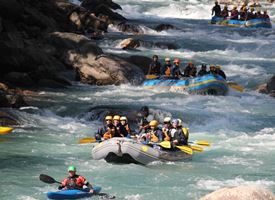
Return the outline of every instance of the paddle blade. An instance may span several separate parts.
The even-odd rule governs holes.
[[[162,141],[164,142],[160,142],[159,145],[164,148],[169,148],[170,150],[171,146],[171,143],[168,141]]]
[[[211,146],[211,144],[207,141],[202,140],[193,142],[195,144],[201,145],[204,146]]]
[[[241,86],[234,82],[227,82],[228,86],[233,89],[238,90],[236,91],[243,92],[244,91],[244,87]]]
[[[12,132],[13,128],[9,127],[4,127],[0,126],[0,135],[4,135],[9,133]]]
[[[53,178],[49,176],[44,174],[40,174],[39,179],[43,182],[50,184],[56,183],[55,179],[53,179]]]
[[[148,79],[155,79],[159,77],[155,75],[154,75],[146,75],[145,78]]]
[[[177,148],[186,153],[192,155],[193,154],[193,150],[190,148],[186,146],[176,146]]]
[[[202,147],[191,145],[188,146],[194,151],[199,152],[203,152],[204,150]]]
[[[97,142],[98,141],[94,138],[91,138],[87,137],[89,138],[84,138],[80,139],[78,143],[80,144],[93,143]]]

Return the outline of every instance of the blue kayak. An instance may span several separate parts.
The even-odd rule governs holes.
[[[89,190],[90,189],[84,190],[62,190],[54,192],[49,192],[47,193],[47,197],[50,199],[77,199],[81,198],[90,197],[94,195],[99,193],[101,191],[101,187],[99,186],[94,186],[94,193],[90,193]]]
[[[150,89],[155,88],[155,89],[160,88],[160,89],[167,88],[172,91],[186,91],[192,94],[204,94],[221,95],[225,95],[228,91],[228,86],[226,80],[224,80],[221,76],[217,75],[208,74],[201,77],[190,78],[182,79],[167,79],[163,78],[157,79],[148,79],[144,81],[143,86]]]
[[[235,27],[242,27],[259,28],[272,28],[271,22],[270,19],[253,19],[245,21],[238,20],[234,20],[224,19],[223,17],[219,17],[213,16],[211,20],[211,24],[215,24],[228,26]]]

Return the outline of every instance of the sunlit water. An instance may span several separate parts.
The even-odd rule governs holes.
[[[157,53],[162,59],[166,56],[180,57],[184,64],[190,59],[199,64],[203,62],[222,65],[230,80],[237,82],[246,88],[245,92],[241,93],[231,90],[227,96],[207,96],[191,95],[158,90],[154,91],[131,85],[95,87],[75,83],[69,90],[44,90],[36,97],[30,98],[34,107],[27,107],[12,111],[24,122],[23,127],[18,128],[12,133],[1,137],[0,143],[1,173],[0,185],[1,190],[0,199],[11,200],[17,199],[22,200],[46,199],[46,192],[56,190],[58,185],[48,185],[38,180],[39,174],[44,173],[50,175],[58,180],[62,180],[66,175],[67,165],[75,164],[79,172],[94,183],[103,187],[103,192],[115,195],[119,199],[143,200],[152,199],[164,200],[169,199],[196,199],[212,191],[226,186],[247,185],[262,186],[275,192],[275,100],[265,95],[259,94],[254,91],[255,87],[275,73],[275,42],[274,29],[243,29],[211,26],[206,19],[211,16],[208,12],[212,5],[208,2],[192,1],[188,3],[181,1],[131,1],[116,1],[124,7],[122,13],[144,27],[145,35],[135,36],[141,39],[155,42],[164,40],[170,42],[177,43],[181,48],[177,50],[164,50],[157,48],[142,47],[139,51],[130,52],[120,50],[117,45],[122,39],[130,36],[116,31],[115,27],[111,27],[106,39],[99,43],[105,52],[115,53],[123,56],[132,55],[144,55],[151,56]],[[113,105],[122,108],[131,106],[133,110],[138,110],[142,106],[147,105],[155,113],[159,113],[162,119],[166,113],[181,118],[190,129],[190,141],[197,140],[209,140],[213,146],[202,153],[196,153],[191,161],[171,163],[153,163],[148,166],[134,165],[117,165],[95,160],[91,158],[91,151],[93,144],[82,145],[76,144],[80,138],[93,136],[101,122],[89,120],[88,109],[98,105]],[[162,22],[174,24],[180,30],[171,30],[158,33],[151,28]],[[180,17],[174,9],[184,10],[183,14],[190,17]],[[187,8],[196,10],[188,15]],[[165,12],[164,7],[169,11]]]

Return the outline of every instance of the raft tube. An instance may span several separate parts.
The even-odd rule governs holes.
[[[0,135],[2,135],[10,133],[13,129],[14,128],[8,127],[4,127],[0,126]]]
[[[167,88],[173,91],[186,91],[192,94],[204,94],[221,95],[225,95],[228,91],[228,86],[226,82],[221,76],[217,75],[208,74],[201,77],[190,78],[184,79],[154,79],[146,80],[143,84],[144,87],[149,88]]]
[[[258,28],[272,28],[271,22],[270,19],[253,19],[245,21],[237,20],[227,20],[221,17],[217,17],[215,15],[211,20],[211,24],[216,24],[228,26],[235,27],[241,27]]]
[[[101,191],[101,187],[97,186],[95,186],[93,187],[94,193],[90,193],[89,190],[90,189],[84,190],[62,190],[54,192],[49,192],[47,193],[47,197],[50,199],[78,199],[83,198],[90,197],[94,195],[99,193]]]
[[[92,155],[95,160],[105,159],[108,162],[118,163],[122,163],[126,164],[133,163],[146,165],[152,162],[157,161],[162,161],[166,162],[173,161],[181,161],[192,158],[192,155],[183,152],[179,150],[173,151],[166,151],[143,144],[135,140],[126,138],[111,138],[100,143],[95,146],[92,150]]]

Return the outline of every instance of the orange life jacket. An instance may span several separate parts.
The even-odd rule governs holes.
[[[164,128],[162,128],[162,131],[164,135],[164,141],[170,141],[171,138],[170,137],[168,133],[168,129]]]
[[[172,75],[171,74],[171,70],[170,67],[167,67],[166,72],[165,70],[165,75],[168,76]]]
[[[152,130],[150,133],[150,138],[152,142],[158,142],[158,138],[155,133],[156,133],[156,130]]]

